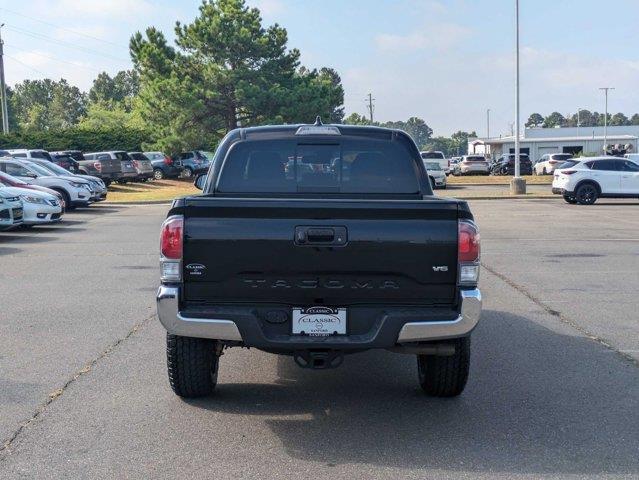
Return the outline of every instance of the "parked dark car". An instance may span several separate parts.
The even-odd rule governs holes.
[[[85,161],[80,161],[80,167],[86,167],[90,162],[97,171],[97,173],[90,173],[88,170],[86,174],[97,176],[102,179],[108,187],[112,181],[117,181],[123,178],[123,168],[120,159],[110,154],[112,152],[94,152],[84,154]]]
[[[100,177],[100,173],[94,164],[94,161],[88,161],[84,156],[82,152],[78,150],[66,150],[60,151],[50,152],[52,157],[62,156],[66,156],[70,157],[77,162],[78,167],[78,171],[74,173],[99,177]]]
[[[509,154],[507,155],[503,155],[496,160],[491,166],[490,175],[514,175],[515,171],[515,154]],[[532,175],[532,163],[527,154],[520,154],[520,175]]]
[[[56,153],[50,152],[52,159],[53,163],[66,170],[73,173],[80,173],[79,164],[74,158],[67,154]]]
[[[220,142],[211,171],[196,178],[196,184],[205,194],[175,199],[161,230],[161,285],[157,295],[158,318],[169,333],[166,338],[169,382],[175,393],[183,397],[209,395],[216,386],[220,354],[228,347],[253,347],[273,354],[290,355],[301,368],[322,369],[339,367],[346,355],[373,349],[416,355],[419,383],[426,394],[442,397],[459,396],[467,381],[470,362],[470,335],[480,318],[481,294],[477,287],[479,271],[479,231],[466,201],[434,196],[419,150],[409,135],[401,131],[374,127],[322,125],[319,118],[315,125],[289,125],[235,129]],[[368,370],[383,372],[385,362],[368,364]]]
[[[183,169],[182,175],[187,178],[207,171],[210,163],[209,158],[201,151],[190,151],[181,153],[178,158]]]
[[[153,176],[156,180],[160,180],[164,178],[176,178],[180,175],[182,168],[180,164],[167,155],[162,152],[156,152],[142,152],[146,157],[150,159],[153,167]]]
[[[154,177],[154,169],[151,160],[145,156],[142,152],[128,152],[129,157],[132,159],[132,163],[136,171],[137,175],[136,180],[139,181],[147,181]]]

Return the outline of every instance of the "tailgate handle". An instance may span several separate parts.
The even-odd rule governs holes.
[[[346,227],[310,227],[298,226],[295,230],[295,238],[294,240],[296,245],[345,245],[347,240],[347,234]]]
[[[323,229],[315,228],[311,228],[307,230],[306,238],[310,242],[332,242],[335,238],[335,231],[331,228],[321,228]]]

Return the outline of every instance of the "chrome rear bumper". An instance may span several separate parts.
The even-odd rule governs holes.
[[[179,287],[167,286],[163,285],[159,288],[156,300],[159,320],[169,333],[181,336],[204,338],[242,342],[244,340],[235,322],[227,319],[185,317],[179,311]],[[481,292],[477,289],[461,290],[461,307],[459,316],[453,320],[414,322],[405,323],[401,329],[397,338],[397,344],[456,338],[470,334],[477,324],[481,313],[482,303]],[[387,347],[391,347],[394,337],[389,339]]]
[[[399,333],[397,343],[405,343],[446,339],[467,336],[476,326],[480,317],[482,306],[482,299],[480,289],[461,290],[461,312],[457,319],[448,321],[411,322],[404,325]]]
[[[190,337],[209,338],[220,340],[242,341],[242,338],[235,323],[231,320],[192,318],[183,317],[178,310],[179,298],[179,287],[160,286],[156,299],[158,316],[159,320],[169,333],[177,335]]]

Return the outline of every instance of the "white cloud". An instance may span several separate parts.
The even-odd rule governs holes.
[[[71,59],[61,62],[55,58],[55,53],[40,49],[7,53],[7,84],[12,85],[18,83],[26,78],[50,78],[56,80],[64,78],[72,85],[78,86],[82,90],[88,90],[92,84],[92,80],[97,74],[96,66],[90,63]]]
[[[67,41],[78,41],[78,39],[85,39],[87,36],[104,40],[111,42],[109,38],[109,29],[104,25],[95,24],[91,26],[73,25],[68,29],[55,28],[51,34],[55,39]]]
[[[441,51],[450,49],[468,37],[471,33],[470,29],[460,25],[452,23],[441,23],[430,26],[426,25],[420,30],[405,35],[384,33],[377,36],[375,40],[377,45],[380,50],[388,52],[406,52],[418,50],[436,50]]]

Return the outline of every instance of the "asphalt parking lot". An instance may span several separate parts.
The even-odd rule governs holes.
[[[383,478],[639,478],[639,324],[637,317],[639,278],[639,202],[602,201],[591,207],[571,206],[555,199],[470,202],[482,230],[484,314],[473,338],[473,360],[468,388],[460,398],[446,400],[424,397],[417,383],[415,358],[384,352],[371,352],[347,357],[340,370],[302,371],[291,359],[254,351],[232,349],[222,357],[217,396],[187,403],[173,395],[166,380],[163,330],[153,315],[157,280],[158,234],[167,206],[98,207],[68,215],[64,226],[39,228],[37,232],[0,232],[0,478]]]

